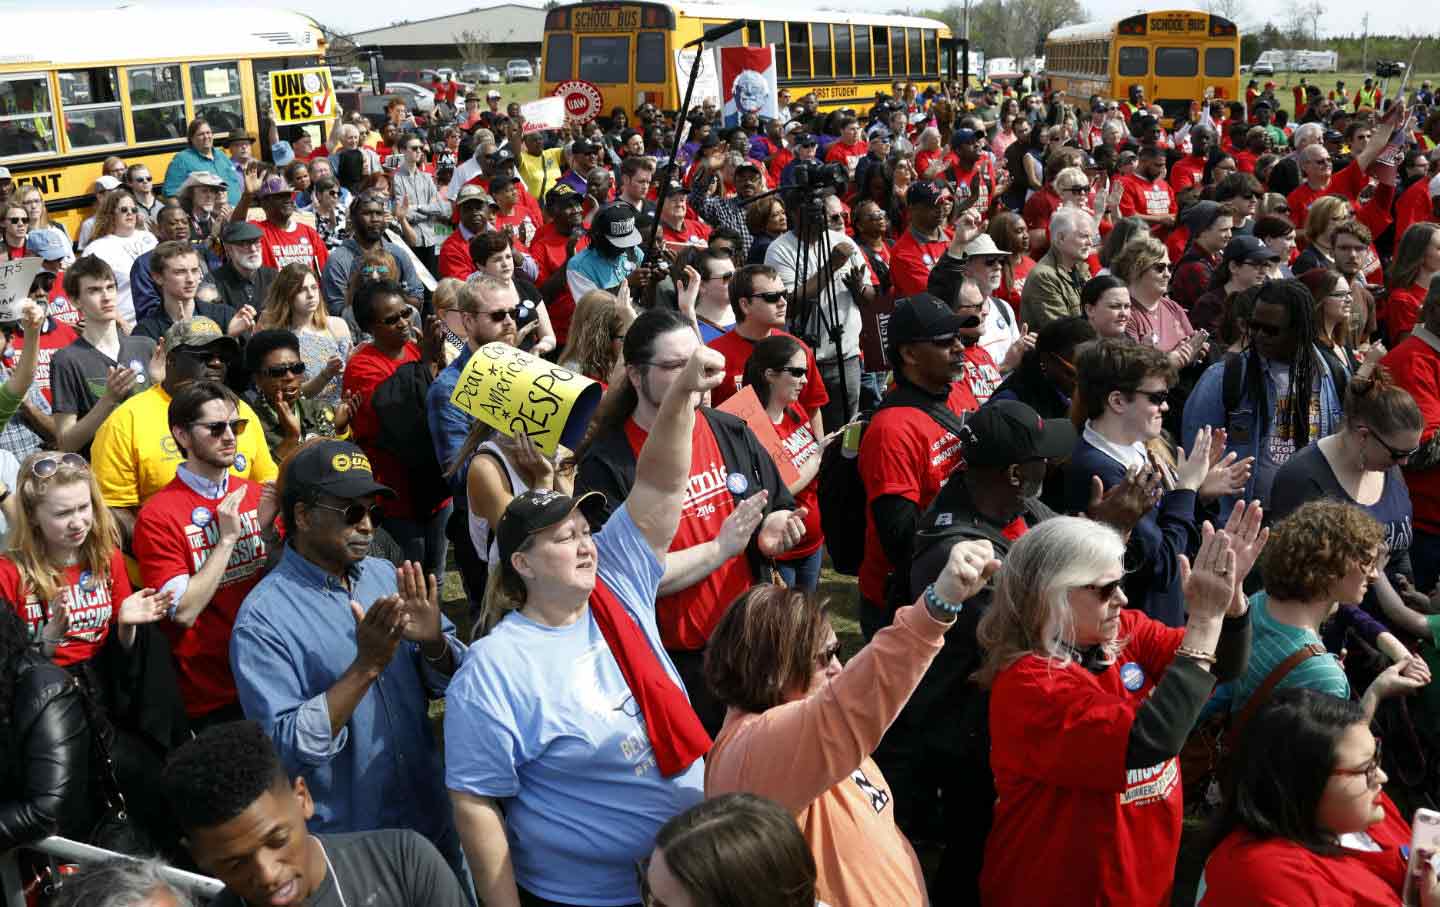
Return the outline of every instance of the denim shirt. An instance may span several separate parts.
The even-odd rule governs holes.
[[[273,741],[289,775],[304,777],[315,801],[315,814],[307,825],[315,833],[343,833],[385,828],[409,828],[435,841],[453,833],[453,818],[443,779],[441,755],[428,719],[428,699],[444,695],[450,680],[426,664],[417,643],[402,641],[390,663],[371,686],[340,733],[332,737],[326,694],[350,666],[357,652],[356,623],[348,604],[352,598],[367,610],[377,599],[398,592],[394,565],[376,558],[366,558],[349,569],[350,588],[287,545],[276,565],[245,598],[237,617],[229,646],[240,703],[247,718],[258,721]],[[442,616],[442,629],[458,669],[465,654],[450,621]]]
[[[475,420],[473,416],[453,404],[450,399],[458,383],[458,379],[474,352],[468,344],[435,378],[426,394],[427,420],[436,457],[442,471],[449,469],[451,463],[459,452]],[[449,479],[452,492],[458,501],[466,500],[466,477],[468,469],[460,468]]]

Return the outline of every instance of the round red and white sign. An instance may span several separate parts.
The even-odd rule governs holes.
[[[555,87],[553,94],[563,98],[567,117],[572,121],[584,123],[594,119],[600,114],[603,102],[601,93],[597,86],[585,80],[570,80],[561,83]]]

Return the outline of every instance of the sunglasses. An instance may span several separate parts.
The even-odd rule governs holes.
[[[410,316],[410,312],[408,308],[396,313],[387,318],[381,320],[381,324],[387,327],[394,327],[408,320]]]
[[[485,313],[493,323],[499,324],[509,319],[518,321],[519,307],[512,307],[506,309]]]
[[[1250,331],[1274,338],[1279,337],[1287,328],[1271,324],[1256,322],[1252,320],[1250,324]]]
[[[1151,271],[1157,274],[1168,274],[1171,270],[1171,264],[1164,262],[1160,262],[1151,266]]]
[[[352,503],[345,507],[340,507],[316,502],[314,507],[342,514],[345,524],[349,526],[357,525],[368,516],[372,526],[378,526],[383,519],[384,511],[383,506],[378,503],[367,505],[358,502]]]
[[[306,372],[307,368],[306,363],[297,361],[292,363],[282,365],[266,367],[261,369],[261,373],[267,377],[272,378],[282,378],[288,375],[300,376]]]
[[[1089,192],[1091,188],[1090,184],[1085,184],[1075,185],[1067,187],[1064,191],[1079,194],[1085,194]]]
[[[822,669],[828,666],[834,659],[838,658],[842,648],[841,644],[838,641],[833,644],[821,650],[816,656],[816,661],[817,667]]]
[[[765,293],[756,292],[752,293],[750,299],[759,299],[771,304],[776,304],[784,300],[786,295],[784,291],[763,292]]]
[[[250,420],[241,418],[227,421],[195,422],[190,424],[194,428],[204,428],[215,439],[222,438],[227,428],[237,437],[244,433]]]
[[[733,271],[707,277],[706,280],[715,281],[719,281],[727,283],[733,279],[735,272]]]
[[[153,182],[153,178],[150,176],[136,176],[131,179],[131,182],[138,183],[149,183]]]
[[[200,348],[186,347],[178,347],[175,352],[186,356],[198,362],[205,363],[218,359],[223,363],[229,363],[229,356],[216,347],[204,347]]]
[[[125,207],[117,207],[116,213],[121,214],[138,214],[138,208],[131,206]]]
[[[1406,460],[1418,453],[1419,446],[1409,449],[1398,449],[1392,446],[1387,442],[1372,428],[1365,426],[1368,430],[1369,435],[1384,448],[1394,461],[1398,462]]]
[[[1102,602],[1107,602],[1113,599],[1117,592],[1123,585],[1124,577],[1104,584],[1086,584],[1083,588],[1093,592],[1099,597]]]
[[[10,225],[25,225],[29,223],[29,217],[10,217],[6,219]]]
[[[62,466],[89,472],[89,464],[83,457],[75,453],[51,454],[42,456],[33,461],[30,467],[31,474],[38,479],[44,479],[54,475]]]
[[[774,371],[788,374],[794,378],[802,378],[807,376],[809,370],[805,367],[792,367],[786,366],[774,369]]]
[[[1159,406],[1166,404],[1170,398],[1170,390],[1156,391],[1146,391],[1137,389],[1132,392],[1134,395],[1143,396],[1147,398],[1152,405]]]

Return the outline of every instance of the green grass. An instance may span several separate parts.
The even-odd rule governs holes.
[[[1298,85],[1302,76],[1307,80],[1307,84],[1319,86],[1325,94],[1334,89],[1336,80],[1344,81],[1347,94],[1347,109],[1354,109],[1348,102],[1362,85],[1367,74],[1359,72],[1312,73],[1304,74],[1285,72],[1269,76],[1246,73],[1241,75],[1241,92],[1252,77],[1262,86],[1268,81],[1276,82],[1275,96],[1281,107],[1294,115],[1292,86]],[[1407,86],[1407,93],[1412,93],[1426,78],[1432,82],[1432,87],[1440,82],[1440,73],[1425,73],[1417,72],[1412,74]],[[1392,78],[1385,96],[1392,97],[1399,89],[1402,79]],[[1387,80],[1379,80],[1379,85],[1384,86]]]

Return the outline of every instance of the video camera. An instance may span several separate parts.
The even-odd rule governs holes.
[[[1394,61],[1377,61],[1375,67],[1375,75],[1379,78],[1384,78],[1401,77],[1405,69],[1405,64]]]
[[[798,161],[793,165],[791,181],[786,196],[787,205],[794,206],[808,202],[819,202],[827,192],[833,194],[843,196],[848,186],[848,174],[843,164],[836,162],[827,164],[816,161]]]

